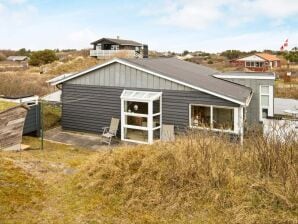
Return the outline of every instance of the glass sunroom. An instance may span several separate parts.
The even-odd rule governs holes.
[[[124,90],[121,95],[121,140],[130,142],[150,144],[156,140],[160,140],[160,133],[162,121],[162,93],[160,92],[139,91],[129,90]]]

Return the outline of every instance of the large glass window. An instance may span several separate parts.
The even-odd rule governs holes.
[[[213,128],[217,129],[232,130],[234,129],[234,109],[224,108],[219,108],[213,107]]]
[[[200,106],[192,105],[191,108],[191,126],[196,127],[210,127],[210,107],[206,106]]]
[[[226,108],[213,106],[191,105],[190,106],[190,126],[192,127],[205,128],[209,128],[219,130],[234,131],[234,108]]]

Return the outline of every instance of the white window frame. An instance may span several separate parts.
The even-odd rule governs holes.
[[[220,106],[214,105],[194,104],[189,104],[189,126],[190,128],[199,129],[205,129],[217,132],[221,132],[237,134],[241,134],[241,130],[243,125],[243,115],[241,115],[241,110],[243,114],[243,107],[236,107]],[[213,108],[233,109],[234,123],[234,129],[232,130],[219,129],[213,128],[213,120],[214,122],[213,115]],[[192,111],[191,110],[192,106],[210,107],[210,128],[192,126],[192,122],[191,115]]]
[[[124,90],[121,96],[121,140],[124,141],[142,144],[152,144],[154,141],[153,131],[160,129],[160,134],[161,136],[162,115],[162,92],[158,93],[157,92],[158,96],[157,98],[145,99],[139,99],[135,98],[123,97]],[[125,110],[125,102],[128,102],[126,101],[130,101],[148,103],[148,114],[143,114],[127,112]],[[148,135],[148,138],[146,142],[142,141],[134,140],[130,139],[126,139],[124,131],[126,128],[131,129],[146,131],[147,131]],[[131,116],[138,117],[147,118],[147,127],[143,127],[134,125],[130,125],[126,124],[126,116]],[[159,109],[160,108],[159,112],[154,114],[153,113],[153,103],[156,99],[160,101]],[[160,117],[160,121],[159,126],[155,127],[153,127],[153,118],[159,115]],[[150,92],[148,91],[134,91],[137,92]],[[132,91],[134,90],[130,90],[128,91]]]
[[[263,119],[262,114],[263,109],[268,109],[268,117],[273,117],[274,112],[273,111],[273,86],[271,85],[260,85],[259,88],[259,121],[262,122],[263,122],[264,117]],[[269,99],[268,106],[263,106],[261,100],[262,96],[268,96]],[[266,94],[262,93],[262,87],[268,87],[268,93]]]

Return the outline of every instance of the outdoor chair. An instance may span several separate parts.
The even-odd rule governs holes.
[[[167,125],[163,124],[161,128],[161,141],[174,141],[175,139],[174,129],[174,125]]]
[[[119,124],[119,119],[115,118],[113,118],[112,117],[111,122],[109,127],[103,127],[102,140],[102,142],[107,143],[109,145],[111,144],[112,138],[116,136]]]

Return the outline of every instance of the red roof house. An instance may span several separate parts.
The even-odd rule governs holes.
[[[250,70],[255,71],[267,71],[272,68],[280,67],[281,65],[280,60],[276,55],[272,55],[267,53],[257,53],[253,55],[231,61],[232,64],[238,67],[244,67]]]

